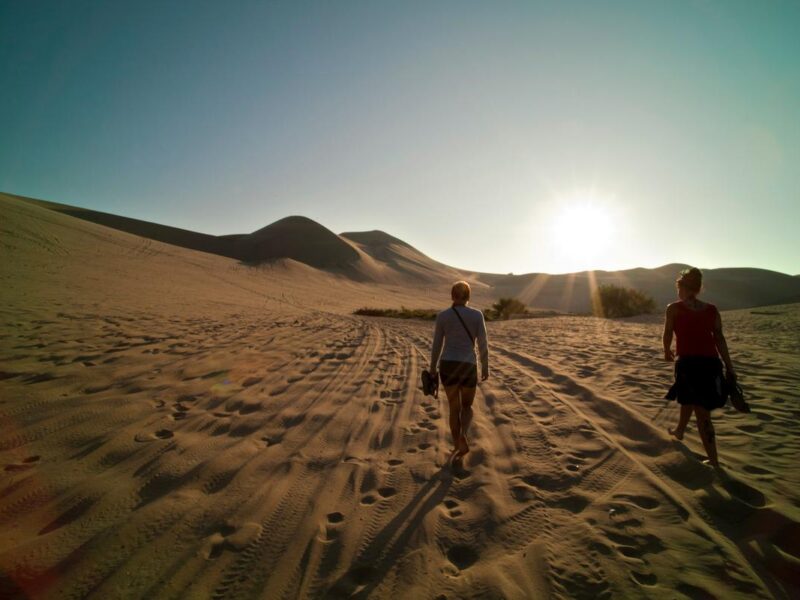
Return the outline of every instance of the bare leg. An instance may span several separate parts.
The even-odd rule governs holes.
[[[693,411],[694,406],[688,405],[680,405],[679,423],[675,429],[669,429],[669,433],[679,440],[682,440],[687,425]]]
[[[466,433],[471,422],[473,415],[472,405],[477,388],[460,387],[461,413],[461,437],[458,446],[459,453],[463,455],[470,451],[466,437]]]
[[[445,391],[448,399],[449,409],[449,422],[454,448],[454,452],[458,450],[461,433],[461,420],[460,411],[459,390],[458,386],[445,386]]]
[[[699,406],[695,406],[694,410],[697,422],[699,433],[707,455],[709,464],[716,467],[719,466],[718,458],[715,440],[715,433],[709,411]]]

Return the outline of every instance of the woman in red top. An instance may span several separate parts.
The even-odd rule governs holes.
[[[699,433],[708,457],[707,464],[719,467],[714,430],[710,416],[710,411],[723,405],[725,400],[723,391],[724,381],[719,356],[724,361],[728,378],[735,380],[735,374],[723,333],[720,314],[716,307],[697,298],[702,286],[702,273],[696,267],[682,271],[676,282],[679,300],[667,306],[663,337],[664,359],[673,362],[676,357],[674,389],[681,407],[678,425],[669,432],[679,440],[683,439],[684,432],[692,413],[695,414]],[[671,349],[673,331],[676,338],[676,354]]]

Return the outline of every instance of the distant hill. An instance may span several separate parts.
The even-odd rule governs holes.
[[[360,259],[359,253],[349,244],[334,233],[313,220],[300,216],[289,216],[249,234],[242,234],[221,236],[217,239],[230,243],[230,247],[235,249],[235,254],[243,261],[256,264],[280,258],[291,258],[318,268],[337,267],[352,264]]]
[[[675,280],[680,270],[688,266],[681,264],[669,264],[653,269],[638,268],[618,271],[600,271],[553,275],[534,273],[516,276],[512,275],[478,274],[479,280],[492,286],[496,296],[514,296],[532,306],[581,313],[591,311],[591,291],[596,285],[611,284],[634,288],[653,296],[658,306],[665,306],[676,299]],[[723,309],[732,309],[768,305],[800,302],[800,280],[796,277],[768,270],[752,268],[722,268],[718,269],[704,269],[704,288],[701,297]]]
[[[150,239],[190,249],[233,258],[251,266],[283,259],[291,259],[316,268],[343,275],[354,280],[413,285],[461,278],[462,274],[457,270],[432,260],[403,241],[379,231],[346,233],[341,237],[308,217],[292,216],[281,219],[251,233],[216,236],[58,203],[9,194],[0,194],[77,218]]]
[[[296,216],[287,217],[251,233],[217,236],[195,232],[164,225],[63,204],[8,194],[12,196],[58,212],[147,238],[182,247],[234,258],[249,264],[256,264],[282,258],[290,258],[318,268],[343,267],[360,259],[360,254],[353,246],[323,226],[306,217]]]
[[[675,299],[675,279],[679,271],[688,265],[670,264],[653,269],[640,268],[617,271],[589,271],[555,275],[532,273],[519,275],[475,273],[449,266],[432,259],[402,240],[382,231],[346,232],[338,235],[311,219],[300,216],[290,216],[250,233],[215,236],[63,204],[8,194],[1,194],[64,214],[150,239],[182,247],[236,259],[246,264],[256,265],[281,259],[291,259],[313,267],[361,281],[417,286],[446,285],[457,279],[466,279],[476,286],[486,288],[491,297],[514,296],[533,307],[578,313],[590,312],[591,291],[596,285],[613,284],[637,289],[653,296],[660,307]],[[724,309],[732,309],[800,302],[800,276],[753,268],[704,269],[704,298]]]

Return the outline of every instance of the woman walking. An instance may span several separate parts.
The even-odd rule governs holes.
[[[663,336],[664,359],[673,362],[677,353],[675,368],[675,383],[667,397],[676,397],[680,405],[680,413],[677,428],[669,430],[670,434],[681,441],[692,412],[695,416],[699,433],[708,458],[704,463],[719,467],[714,428],[711,420],[710,411],[723,405],[725,401],[723,372],[720,356],[724,362],[728,378],[735,380],[735,374],[722,328],[720,313],[714,305],[701,301],[697,297],[702,287],[702,272],[696,268],[682,270],[676,282],[679,300],[667,306]],[[671,348],[673,332],[676,338],[676,353]]]
[[[480,354],[482,371],[480,380],[486,380],[489,374],[488,365],[488,346],[486,328],[482,312],[467,306],[471,294],[470,286],[464,281],[458,281],[451,288],[452,305],[449,309],[439,312],[436,318],[430,367],[430,373],[435,378],[438,371],[448,399],[450,416],[449,421],[456,457],[460,458],[470,450],[466,434],[473,415],[472,407],[477,385],[477,364],[474,345],[477,338]]]

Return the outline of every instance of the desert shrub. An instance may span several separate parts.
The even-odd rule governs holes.
[[[438,312],[436,309],[411,309],[401,306],[401,309],[390,309],[372,308],[366,307],[355,310],[353,314],[364,316],[395,318],[406,319],[415,319],[434,320]]]
[[[593,311],[595,315],[607,318],[614,318],[627,317],[655,312],[656,306],[654,299],[646,294],[634,289],[609,284],[599,286],[593,294],[592,301]]]
[[[527,308],[522,302],[515,298],[501,298],[492,305],[491,312],[492,318],[504,320],[508,319],[513,315],[522,315],[527,313]]]

